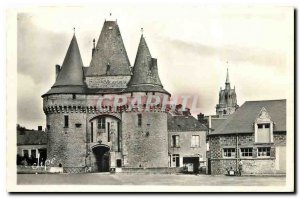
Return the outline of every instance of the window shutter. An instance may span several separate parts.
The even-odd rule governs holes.
[[[258,150],[257,148],[253,148],[253,158],[257,158],[257,154]]]
[[[275,157],[276,152],[274,147],[271,147],[270,152],[270,157]]]

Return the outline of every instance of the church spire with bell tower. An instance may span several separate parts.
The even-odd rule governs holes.
[[[225,117],[233,113],[237,110],[238,106],[237,103],[237,99],[235,89],[231,89],[229,77],[229,72],[227,67],[227,71],[225,85],[225,89],[220,88],[219,95],[219,102],[216,106],[216,112],[219,117]],[[227,62],[228,64],[228,61]]]

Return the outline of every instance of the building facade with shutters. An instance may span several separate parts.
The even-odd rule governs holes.
[[[169,144],[169,167],[183,167],[186,169],[185,172],[193,173],[197,173],[201,171],[205,173],[206,169],[206,139],[207,127],[199,122],[197,119],[190,115],[173,115],[169,114],[168,117]]]
[[[214,175],[225,174],[231,169],[237,171],[239,168],[239,163],[242,163],[242,174],[247,174],[251,175],[260,174],[286,174],[286,168],[286,100],[266,100],[264,101],[247,101],[234,113],[229,117],[214,130],[208,134],[209,143],[208,164],[209,173]]]

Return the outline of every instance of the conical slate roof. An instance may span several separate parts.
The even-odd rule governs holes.
[[[105,21],[99,38],[95,49],[93,55],[89,68],[85,76],[92,76],[113,75],[131,75],[130,68],[130,64],[124,44],[121,35],[118,25],[116,21]]]
[[[83,93],[85,84],[84,83],[83,64],[80,53],[77,41],[75,34],[74,35],[69,46],[67,53],[64,60],[60,71],[56,79],[56,81],[52,87],[50,91],[48,91],[45,95],[57,93]]]
[[[128,89],[127,87],[126,91],[148,91],[167,92],[164,90],[158,74],[157,61],[157,59],[153,58],[152,57],[144,37],[142,35],[140,40],[134,66],[133,69],[133,74],[128,84]]]
[[[84,85],[83,78],[83,68],[82,70],[83,65],[77,41],[75,34],[74,34],[62,65],[61,70],[58,75],[55,83],[53,87],[70,85],[74,86],[75,85],[82,86]]]

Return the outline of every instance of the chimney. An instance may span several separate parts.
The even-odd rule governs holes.
[[[61,66],[59,65],[55,65],[56,71],[56,79],[61,69]]]
[[[189,108],[185,108],[184,112],[183,110],[183,115],[186,116],[190,116],[191,115],[190,110]]]
[[[198,120],[200,123],[204,123],[204,114],[201,113],[197,115],[198,119]]]
[[[38,126],[38,131],[42,131],[42,126]]]

